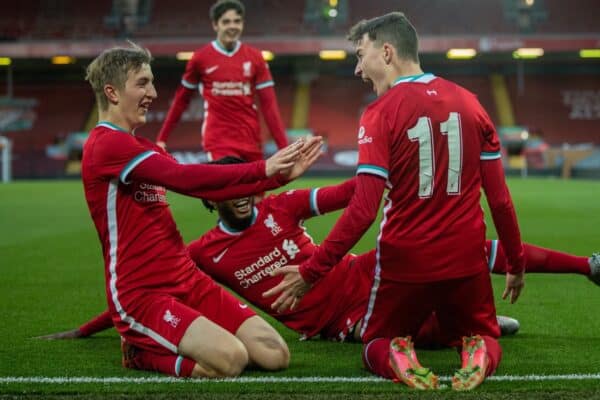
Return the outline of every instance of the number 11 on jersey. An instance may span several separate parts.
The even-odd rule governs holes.
[[[433,147],[434,139],[431,119],[428,117],[420,117],[414,127],[407,131],[408,136],[411,141],[418,141],[419,145],[419,191],[418,193],[420,198],[428,198],[432,196],[434,190],[435,158],[433,153],[434,145]],[[460,179],[462,167],[462,142],[460,116],[457,112],[451,112],[448,119],[440,124],[440,134],[447,136],[449,162],[448,169],[448,177],[446,190],[448,195],[456,195],[460,194]]]

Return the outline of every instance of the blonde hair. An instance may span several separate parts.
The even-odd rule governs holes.
[[[121,89],[124,87],[129,71],[138,72],[144,64],[150,64],[152,60],[150,51],[128,40],[130,48],[117,47],[111,48],[104,51],[90,63],[86,69],[86,73],[85,80],[89,82],[95,94],[100,110],[104,111],[108,109],[108,100],[104,92],[104,85],[109,84]]]

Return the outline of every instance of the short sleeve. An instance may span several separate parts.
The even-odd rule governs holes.
[[[391,131],[387,122],[377,110],[368,108],[362,116],[358,132],[358,147],[359,151],[358,160],[357,174],[367,173],[382,177],[387,180],[389,176],[390,145]]]

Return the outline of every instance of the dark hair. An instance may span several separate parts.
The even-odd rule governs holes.
[[[220,19],[223,14],[230,10],[235,10],[243,18],[245,14],[245,7],[240,1],[236,0],[219,0],[212,5],[209,12],[209,16],[211,20],[215,23]]]
[[[216,160],[206,163],[209,164],[216,165],[239,164],[247,162],[243,159],[238,157],[232,156],[226,156]],[[211,212],[215,211],[215,207],[208,201],[204,199],[201,199],[204,206]]]
[[[410,22],[402,12],[392,12],[387,14],[367,20],[363,20],[359,22],[350,29],[347,39],[355,43],[361,41],[364,35],[368,33],[368,38],[378,46],[382,46],[386,42],[391,43],[396,49],[400,58],[411,60],[418,63],[419,62],[418,49],[418,38],[416,30]]]

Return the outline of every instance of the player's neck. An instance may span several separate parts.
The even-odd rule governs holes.
[[[217,38],[216,40],[218,44],[220,47],[228,52],[232,52],[235,48],[238,42],[239,41],[232,41],[225,43],[221,41],[221,40]]]
[[[423,71],[419,63],[410,60],[406,60],[396,59],[396,61],[392,63],[391,67],[387,76],[389,82],[391,86],[397,80],[401,78],[411,76],[422,75]]]
[[[109,110],[99,112],[99,122],[107,122],[123,131],[133,134],[134,127],[130,126],[130,125],[125,118],[112,110],[109,105]]]

